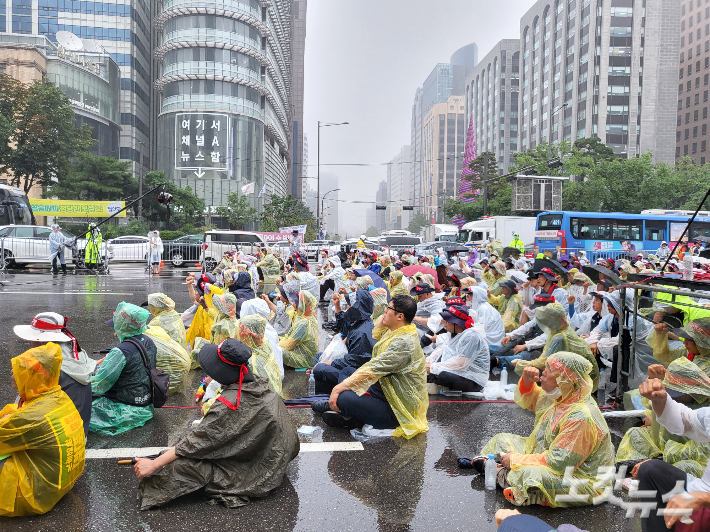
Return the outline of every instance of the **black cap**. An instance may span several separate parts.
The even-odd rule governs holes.
[[[417,296],[421,295],[435,292],[435,289],[431,287],[427,282],[418,284],[410,290],[410,296]]]
[[[543,268],[538,272],[536,272],[536,276],[542,275],[547,279],[552,281],[556,281],[557,279],[554,272],[551,269],[547,268]]]
[[[499,287],[505,287],[512,291],[514,293],[518,293],[518,291],[517,286],[515,282],[511,280],[507,281],[499,284]]]
[[[198,357],[201,366],[207,374],[222,385],[225,386],[239,381],[242,367],[247,365],[252,353],[250,348],[238,340],[230,338],[218,345],[210,344],[206,344],[200,351]],[[254,380],[252,374],[248,373],[243,376],[243,381],[248,382]]]
[[[613,287],[613,284],[607,279],[601,279],[595,284],[604,286],[607,290]]]
[[[555,303],[555,298],[551,294],[545,293],[542,293],[535,295],[533,304],[530,305],[530,309],[534,309],[545,306],[551,303]]]
[[[296,269],[300,271],[308,271],[309,269],[308,265],[307,260],[303,255],[298,252],[293,252],[293,262]]]

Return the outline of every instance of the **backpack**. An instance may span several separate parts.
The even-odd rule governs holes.
[[[151,383],[152,400],[154,408],[160,408],[166,403],[169,387],[170,375],[162,370],[152,367],[145,348],[141,342],[134,337],[124,339],[136,346],[140,353]]]

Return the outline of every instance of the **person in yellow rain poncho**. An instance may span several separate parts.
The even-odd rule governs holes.
[[[589,375],[592,381],[592,392],[597,391],[599,376],[599,370],[597,362],[588,344],[573,331],[566,319],[566,311],[560,303],[553,303],[536,309],[535,314],[536,323],[547,337],[543,351],[540,357],[530,361],[518,359],[512,362],[518,375],[522,375],[524,367],[534,367],[541,370],[545,368],[548,358],[555,353],[563,351],[576,353],[589,361],[592,366]]]
[[[101,261],[101,252],[100,252],[102,241],[102,235],[100,229],[93,223],[89,224],[89,229],[85,235],[86,242],[84,262],[87,268],[91,269],[96,268],[97,264]]]
[[[47,343],[11,359],[13,386],[17,388],[20,398],[19,404],[7,404],[0,412],[0,457],[6,457],[4,463],[0,460],[0,516],[21,516],[46,513],[53,508],[72,487],[83,471],[85,462],[85,438],[81,416],[70,399],[58,384],[62,361],[61,347],[57,344]]]
[[[492,284],[486,281],[489,285],[489,290],[492,295],[497,296],[501,295],[501,290],[500,285],[511,280],[507,275],[506,267],[504,263],[499,260],[491,265],[490,271],[493,279]]]
[[[187,377],[191,367],[191,361],[190,356],[182,346],[169,336],[167,332],[162,328],[154,325],[154,320],[147,329],[144,334],[152,340],[156,347],[156,367],[170,375],[169,386],[168,393],[185,393]]]
[[[162,293],[154,293],[148,295],[148,308],[153,318],[150,323],[150,327],[159,327],[163,329],[171,339],[178,343],[183,349],[187,349],[187,343],[185,326],[180,316],[175,310],[175,302],[169,297]]]
[[[404,284],[402,280],[403,278],[403,273],[400,271],[395,271],[390,274],[390,279],[388,284],[390,296],[393,297],[400,295],[405,295],[409,296],[409,291]]]
[[[251,349],[252,353],[249,366],[253,374],[268,381],[270,388],[275,392],[280,395],[282,394],[282,382],[281,371],[273,351],[269,342],[265,336],[267,320],[258,314],[254,314],[241,318],[238,323],[236,338]]]
[[[319,329],[315,314],[317,301],[310,292],[300,291],[298,297],[298,310],[291,329],[279,344],[283,351],[284,366],[296,368],[311,368],[318,349],[319,335]]]
[[[429,429],[426,417],[429,403],[426,381],[427,377],[426,362],[416,329],[412,322],[416,312],[416,304],[411,296],[396,296],[389,303],[384,314],[373,331],[373,337],[379,341],[373,348],[372,359],[358,368],[346,368],[341,371],[341,377],[348,376],[332,389],[328,406],[330,410],[322,412],[324,422],[330,426],[352,428],[369,425],[377,429],[393,429],[393,436],[410,438]],[[315,409],[322,405],[318,402],[311,406]]]
[[[210,334],[213,321],[209,311],[213,309],[212,299],[215,294],[224,294],[223,290],[215,285],[216,279],[214,275],[210,273],[205,273],[195,277],[194,273],[187,276],[186,283],[188,286],[188,291],[193,302],[197,307],[193,320],[186,334],[186,339],[188,346],[188,350],[194,351],[197,338],[210,339]],[[193,369],[198,366],[194,365]]]
[[[388,295],[386,289],[380,287],[376,288],[369,292],[373,299],[373,314],[370,316],[374,323],[378,322],[377,321],[384,313],[388,303]]]
[[[261,248],[261,261],[255,265],[261,268],[264,280],[265,290],[270,286],[272,290],[274,285],[275,285],[277,277],[281,274],[281,268],[278,259],[269,248]]]
[[[502,317],[506,333],[513,331],[518,328],[523,308],[523,302],[514,281],[509,281],[500,284],[501,296],[495,296],[489,293],[488,298],[488,302],[498,310]]]
[[[538,368],[526,367],[515,393],[515,402],[522,407],[535,413],[536,423],[531,435],[526,438],[514,434],[502,433],[493,437],[482,449],[481,456],[472,461],[473,468],[482,471],[489,453],[499,457],[503,467],[498,470],[498,483],[510,503],[520,506],[538,504],[554,507],[593,505],[596,498],[606,499],[605,490],[611,487],[613,475],[601,475],[600,468],[613,468],[614,451],[607,425],[592,397],[591,364],[584,358],[572,352],[558,352],[547,359],[545,368],[541,377]],[[577,488],[577,495],[569,496],[570,486],[562,481],[568,468],[572,468],[571,477],[580,482]]]
[[[209,297],[211,304],[209,315],[212,324],[210,330],[209,341],[201,337],[196,339],[191,352],[191,370],[199,367],[198,355],[201,349],[208,343],[217,345],[229,338],[233,338],[235,334],[237,325],[236,312],[236,307],[237,301],[235,296],[228,292],[223,294],[216,293],[210,297],[206,294],[206,299]]]

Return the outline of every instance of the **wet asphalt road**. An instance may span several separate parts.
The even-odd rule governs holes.
[[[184,497],[159,510],[140,512],[136,507],[137,482],[131,467],[117,465],[114,459],[89,459],[73,490],[53,510],[43,516],[20,518],[0,518],[2,532],[79,531],[212,531],[216,530],[341,531],[495,531],[494,513],[500,508],[512,508],[500,492],[485,492],[482,477],[456,468],[457,456],[474,456],[490,438],[501,431],[528,435],[533,428],[534,416],[513,404],[477,404],[462,402],[434,402],[434,396],[428,412],[430,431],[408,441],[398,437],[364,443],[364,451],[302,453],[290,464],[284,484],[268,497],[234,510],[206,503],[199,494]],[[190,304],[184,281],[187,271],[167,267],[159,276],[150,280],[139,265],[112,265],[110,275],[101,277],[78,275],[52,277],[47,270],[28,270],[6,276],[0,294],[0,405],[16,399],[9,382],[10,359],[29,347],[12,333],[13,325],[26,324],[40,311],[55,311],[70,317],[68,325],[88,353],[116,345],[111,331],[103,324],[121,300],[142,304],[151,292],[164,292],[174,299],[179,312]],[[145,426],[114,437],[89,435],[87,449],[172,446],[193,419],[199,419],[199,409],[162,408]],[[538,506],[520,509],[543,519],[555,527],[568,522],[591,532],[641,531],[639,519],[625,519],[623,510],[607,504],[596,507],[555,510]],[[312,436],[300,436],[302,442],[353,442],[348,431],[327,428],[309,408],[294,408],[290,410],[296,425],[316,425],[324,427]],[[291,398],[307,394],[306,374],[287,370],[284,382],[284,395]],[[193,407],[194,392],[203,376],[201,369],[190,373],[187,395],[170,395],[168,406]],[[625,431],[620,422],[610,423],[616,445]],[[321,346],[327,341],[322,333]]]

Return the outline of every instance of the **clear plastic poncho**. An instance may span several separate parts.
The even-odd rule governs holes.
[[[385,309],[389,302],[388,297],[387,291],[383,288],[379,287],[369,292],[373,299],[373,313],[371,317],[374,324],[384,313]]]
[[[240,314],[242,318],[253,315],[258,315],[268,320],[270,318],[271,312],[266,302],[262,299],[252,299],[243,303]],[[279,368],[282,380],[284,376],[283,361],[283,351],[279,344],[280,340],[276,329],[267,321],[265,335],[270,344]]]
[[[400,271],[394,271],[390,273],[389,290],[391,299],[392,298],[399,295],[410,295],[409,291],[406,287],[402,281],[403,277],[403,273]]]
[[[157,350],[156,357],[156,367],[170,375],[169,388],[169,393],[185,393],[187,377],[191,367],[191,360],[190,356],[184,348],[168,335],[164,329],[158,326],[154,326],[152,322],[144,334],[150,338],[156,346]]]
[[[592,398],[591,364],[584,358],[572,352],[559,352],[547,359],[547,369],[557,375],[557,382],[562,395],[556,400],[551,400],[542,388],[535,384],[528,390],[523,389],[524,383],[522,379],[515,392],[515,402],[522,407],[535,413],[536,423],[531,435],[526,438],[512,434],[498,434],[489,441],[480,452],[484,455],[511,452],[510,462],[511,468],[507,478],[516,501],[522,505],[532,489],[540,490],[552,507],[561,507],[591,505],[594,497],[600,496],[612,483],[612,476],[606,476],[606,482],[599,482],[597,474],[600,467],[614,467],[614,451],[608,427],[598,407]],[[569,495],[570,487],[563,484],[566,467],[574,467],[573,478],[585,482],[577,488],[577,494],[589,496],[585,502],[563,502],[557,500],[558,495]]]
[[[474,382],[483,387],[488,380],[490,369],[490,356],[489,349],[484,337],[471,327],[458,334],[449,342],[433,351],[426,360],[431,363],[430,372],[435,375],[439,375],[443,370]]]
[[[590,377],[593,384],[592,392],[596,391],[598,386],[599,370],[596,359],[587,343],[575,333],[573,329],[566,323],[566,313],[564,307],[559,303],[553,303],[536,309],[535,316],[536,323],[548,337],[540,357],[531,361],[517,360],[515,370],[518,375],[522,375],[523,369],[529,366],[543,370],[550,356],[559,352],[573,352],[581,356],[591,363]]]
[[[62,361],[61,348],[58,344],[50,343],[31,349],[11,360],[12,370],[22,404],[7,404],[0,412],[0,456],[10,454],[0,471],[0,516],[20,516],[45,513],[52,509],[72,487],[83,471],[85,462],[85,439],[82,419],[70,398],[63,392],[58,384]]]
[[[260,263],[256,265],[261,267],[265,284],[275,284],[281,272],[280,264],[276,256],[272,252],[267,252]]]
[[[486,334],[486,340],[489,345],[499,344],[505,335],[505,327],[500,313],[491,304],[487,302],[488,297],[486,290],[480,287],[472,287],[472,298],[471,309],[477,312],[478,318],[478,323],[482,324]]]
[[[122,302],[118,304],[113,318],[114,322],[114,330],[120,342],[122,342],[127,338],[139,335],[146,331],[147,327],[147,321],[150,315],[148,310],[130,303]]]
[[[175,310],[175,304],[173,300],[165,294],[159,293],[155,293],[148,296],[149,311],[153,317],[149,326],[162,328],[167,333],[169,337],[180,345],[183,349],[187,349],[187,342],[185,325],[181,317]]]
[[[269,342],[265,337],[265,333],[267,321],[261,316],[255,314],[240,318],[238,325],[237,334],[236,338],[250,348],[252,352],[252,356],[250,360],[250,367],[253,374],[267,380],[271,389],[278,394],[282,396],[282,382],[280,370]]]
[[[283,350],[284,365],[295,368],[311,368],[318,348],[319,336],[319,329],[315,313],[318,301],[308,292],[300,292],[298,310],[291,329],[279,344]]]
[[[513,294],[507,298],[502,294],[499,296],[495,296],[491,295],[488,299],[489,303],[498,309],[499,314],[501,315],[504,328],[506,333],[514,330],[518,328],[523,308],[522,297],[518,294]]]
[[[429,402],[426,384],[426,360],[422,351],[415,326],[411,324],[392,331],[381,328],[372,330],[375,338],[382,336],[374,347],[371,360],[367,362],[343,382],[351,390],[360,396],[368,392],[369,387],[379,381],[387,400],[399,422],[399,426],[392,435],[409,439],[417,434],[429,430],[426,416]]]

